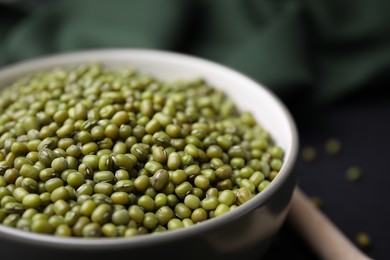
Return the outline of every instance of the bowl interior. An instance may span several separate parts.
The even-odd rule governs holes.
[[[181,54],[162,51],[137,49],[125,50],[115,50],[100,50],[79,52],[55,55],[37,59],[32,59],[6,68],[0,71],[0,88],[4,87],[10,82],[25,74],[52,68],[58,66],[64,66],[99,61],[110,67],[130,66],[135,68],[142,72],[153,75],[163,80],[190,79],[201,77],[205,79],[214,87],[224,90],[232,99],[236,101],[238,107],[244,110],[248,110],[252,112],[256,118],[266,129],[270,131],[276,142],[286,150],[286,160],[289,160],[289,154],[293,151],[292,146],[296,144],[296,131],[295,126],[290,114],[278,97],[265,86],[258,82],[256,82],[236,71],[213,62],[199,58]]]

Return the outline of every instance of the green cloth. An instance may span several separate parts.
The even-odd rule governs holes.
[[[175,51],[203,57],[232,67],[252,77],[270,88],[284,99],[290,99],[297,103],[326,104],[365,89],[375,91],[378,87],[372,83],[385,78],[390,69],[390,1],[386,0],[319,0],[315,1],[291,0],[144,0],[118,0],[112,1],[90,0],[75,0],[61,1],[57,0],[27,5],[27,2],[20,1],[13,5],[0,3],[0,67],[27,58],[66,51],[105,48],[126,47],[149,48]]]

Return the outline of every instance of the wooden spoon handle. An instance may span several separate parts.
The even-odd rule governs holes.
[[[322,260],[364,260],[371,259],[357,248],[324,214],[313,205],[307,196],[303,193],[299,187],[296,187],[293,193],[287,220],[292,226],[312,248]]]

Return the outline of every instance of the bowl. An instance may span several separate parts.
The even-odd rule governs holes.
[[[67,66],[89,62],[98,61],[107,66],[131,65],[141,71],[165,80],[184,78],[202,77],[213,86],[222,90],[236,102],[238,108],[251,111],[258,122],[269,132],[276,142],[285,151],[284,162],[281,170],[268,187],[249,201],[228,213],[192,226],[177,230],[164,232],[157,234],[149,234],[128,238],[66,238],[27,232],[0,225],[0,253],[10,259],[73,259],[109,258],[114,259],[154,259],[161,258],[208,259],[259,259],[263,257],[274,240],[287,215],[293,190],[297,183],[298,176],[294,169],[297,157],[298,139],[295,123],[289,111],[278,97],[264,85],[237,71],[217,63],[197,57],[167,51],[143,49],[98,49],[92,50],[61,53],[22,61],[0,69],[0,88],[26,74],[59,66]]]

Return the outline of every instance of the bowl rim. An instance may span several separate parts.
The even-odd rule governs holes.
[[[0,237],[10,239],[29,244],[39,244],[39,246],[58,248],[65,248],[70,247],[86,250],[91,249],[97,250],[134,247],[150,246],[157,243],[179,240],[191,236],[207,231],[212,230],[233,220],[265,204],[271,197],[293,173],[296,162],[298,150],[298,133],[295,121],[290,112],[278,96],[266,86],[242,72],[217,62],[204,58],[188,54],[165,50],[141,48],[97,48],[99,49],[77,50],[48,54],[30,58],[7,65],[0,68],[0,84],[3,85],[2,78],[13,78],[24,73],[32,71],[31,66],[35,70],[57,64],[76,64],[81,62],[86,57],[96,57],[104,63],[105,61],[104,57],[111,57],[110,60],[124,60],[133,55],[138,55],[150,58],[158,57],[163,58],[174,58],[186,63],[197,63],[209,66],[213,68],[232,75],[244,81],[248,84],[254,85],[262,89],[273,101],[279,108],[285,118],[291,137],[291,151],[284,159],[283,167],[277,176],[265,190],[235,210],[220,216],[218,218],[210,219],[200,224],[177,230],[173,230],[156,234],[146,234],[133,237],[107,238],[99,238],[95,239],[72,237],[58,237],[51,235],[32,233],[0,225]]]

